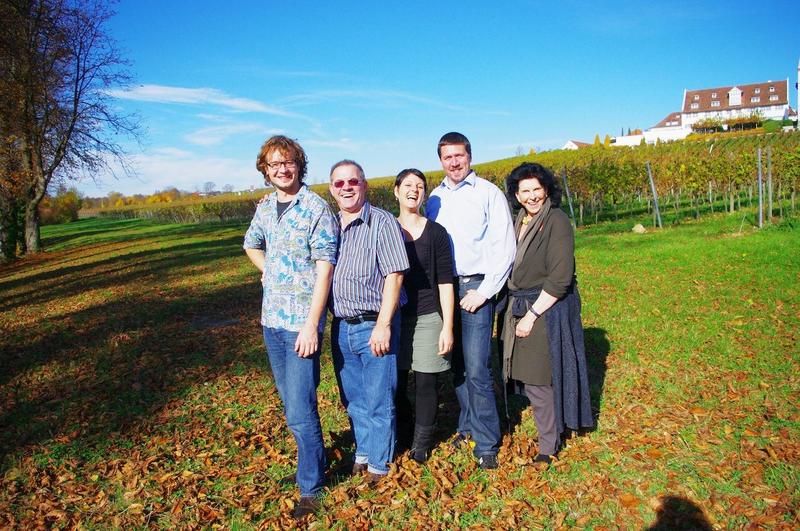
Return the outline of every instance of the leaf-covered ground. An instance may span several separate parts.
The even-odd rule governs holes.
[[[398,456],[388,479],[375,490],[341,472],[350,466],[352,438],[339,400],[326,343],[319,403],[332,472],[319,516],[300,523],[315,528],[586,528],[590,529],[740,527],[798,528],[800,497],[800,231],[789,222],[757,232],[747,227],[739,234],[740,218],[720,216],[641,235],[627,233],[624,225],[602,225],[577,232],[577,261],[598,430],[571,438],[556,465],[543,473],[528,465],[536,452],[536,430],[523,398],[510,399],[511,431],[505,433],[498,471],[480,471],[467,451],[453,449],[446,441],[453,429],[455,406],[450,385],[444,384],[438,447],[426,467]],[[86,220],[45,229],[47,253],[0,268],[0,528],[74,527],[95,528],[278,528],[296,525],[288,516],[298,494],[277,482],[292,471],[294,449],[266,363],[258,322],[260,295],[257,276],[241,250],[242,225],[155,225],[140,221]]]

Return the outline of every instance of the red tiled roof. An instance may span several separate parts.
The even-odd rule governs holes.
[[[578,147],[587,147],[592,145],[592,144],[575,140],[569,140]]]
[[[680,112],[673,112],[668,115],[654,126],[652,128],[671,127],[680,126],[682,122],[682,116]],[[675,124],[667,125],[668,122],[678,122]]]
[[[682,111],[686,113],[713,112],[733,109],[754,108],[775,105],[788,105],[788,80],[765,82],[734,86],[742,92],[741,97],[741,105],[729,105],[729,91],[735,87],[727,86],[708,89],[692,90],[686,90]],[[712,101],[719,101],[719,106],[712,106]],[[758,97],[760,101],[754,102],[750,100]],[[770,96],[777,96],[776,100],[770,100]],[[697,104],[697,108],[692,108],[692,104]]]

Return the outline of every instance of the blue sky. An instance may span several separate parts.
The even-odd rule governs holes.
[[[471,138],[475,163],[513,156],[517,148],[556,149],[570,139],[592,141],[595,134],[619,135],[621,128],[647,128],[680,107],[683,90],[790,78],[792,107],[797,107],[795,84],[800,53],[800,2],[677,2],[533,2],[401,2],[247,1],[121,0],[108,28],[132,63],[136,83],[127,91],[116,92],[122,110],[139,113],[148,132],[143,148],[129,148],[137,172],[134,178],[101,177],[77,183],[80,190],[91,197],[113,192],[148,194],[172,185],[185,190],[200,189],[208,181],[242,190],[264,183],[255,168],[255,156],[266,137],[280,133],[298,139],[309,155],[309,182],[325,182],[331,164],[345,157],[360,161],[369,177],[392,175],[404,168],[437,169],[436,142],[443,133],[456,129]]]

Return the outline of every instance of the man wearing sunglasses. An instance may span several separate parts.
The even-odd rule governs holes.
[[[495,296],[504,285],[515,258],[516,244],[509,206],[503,193],[492,183],[477,176],[471,168],[471,144],[462,133],[453,132],[443,135],[438,144],[438,154],[446,177],[431,193],[426,205],[427,216],[445,227],[452,241],[456,271],[459,306],[455,318],[456,329],[452,363],[455,390],[460,406],[458,431],[453,442],[454,446],[461,446],[471,438],[474,443],[473,452],[483,470],[497,468],[497,455],[500,444],[500,429],[490,365],[491,341],[494,320]]]
[[[399,305],[405,302],[401,288],[404,274],[409,265],[399,224],[392,214],[369,204],[366,198],[367,184],[362,166],[351,160],[343,160],[332,167],[330,177],[330,192],[340,208],[341,242],[337,266],[333,276],[332,297],[334,318],[331,333],[333,359],[342,398],[351,420],[356,443],[353,474],[367,473],[369,486],[375,486],[388,472],[388,464],[393,457],[395,424],[394,396],[397,382],[396,355],[399,343]]]
[[[248,257],[260,272],[263,290],[261,321],[267,353],[277,389],[283,403],[286,421],[296,440],[298,453],[296,474],[282,479],[281,483],[297,483],[301,497],[293,512],[295,519],[317,511],[325,475],[326,461],[316,395],[320,377],[319,357],[322,332],[325,324],[325,309],[336,261],[339,233],[337,220],[327,203],[303,183],[307,165],[306,153],[298,143],[284,136],[273,136],[264,143],[257,158],[256,167],[276,190],[259,204],[244,239],[244,248]]]

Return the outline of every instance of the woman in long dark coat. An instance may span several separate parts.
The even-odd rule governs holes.
[[[510,378],[524,384],[524,390],[531,403],[539,436],[539,452],[533,463],[542,467],[549,465],[560,448],[565,429],[577,430],[594,426],[591,409],[580,307],[575,270],[573,231],[568,217],[560,208],[561,192],[552,173],[540,164],[524,163],[512,171],[505,181],[510,201],[521,208],[516,220],[517,253],[509,281],[509,303],[504,322],[503,376],[506,381]]]

